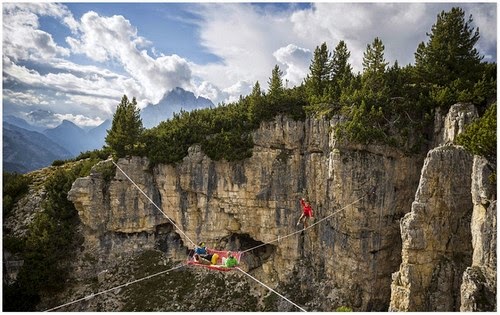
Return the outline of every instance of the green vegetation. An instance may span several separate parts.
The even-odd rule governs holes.
[[[453,8],[448,12],[441,12],[437,17],[437,22],[432,27],[428,43],[420,43],[415,54],[415,74],[417,79],[430,93],[433,100],[440,106],[446,108],[453,104],[449,102],[464,101],[471,97],[470,93],[475,83],[481,79],[482,70],[481,57],[474,47],[479,39],[479,30],[471,28],[472,17],[466,20],[464,11],[459,8]]]
[[[170,120],[160,123],[157,127],[147,130],[143,134],[143,141],[145,145],[145,154],[153,164],[164,163],[175,163],[181,161],[187,154],[188,148],[194,144],[200,144],[204,152],[213,160],[219,160],[224,159],[228,161],[241,160],[250,157],[252,153],[253,143],[251,132],[257,128],[261,122],[271,120],[278,114],[287,115],[294,119],[303,119],[305,115],[303,109],[305,102],[303,96],[303,88],[284,89],[281,82],[279,69],[277,65],[273,70],[269,92],[266,94],[261,91],[259,83],[256,83],[251,94],[234,103],[224,104],[212,109],[202,109],[189,112],[182,111]]]
[[[112,153],[118,158],[127,156],[128,155],[141,155],[144,145],[141,141],[141,136],[144,129],[135,97],[130,102],[125,94],[117,108],[113,118],[111,129],[109,130],[105,140]]]
[[[353,311],[352,308],[345,306],[341,306],[339,307],[334,311],[339,312],[351,312]]]
[[[15,173],[3,172],[3,200],[2,198],[3,205],[3,217],[4,219],[9,216],[14,206],[28,191],[31,183],[31,179],[29,176]]]
[[[497,132],[496,106],[496,102],[488,108],[483,116],[466,127],[465,132],[459,135],[456,141],[459,144],[464,146],[467,150],[473,154],[480,155],[486,158],[495,168],[491,181],[496,183],[496,163],[497,143],[496,130]]]
[[[80,153],[77,157],[71,159],[63,160],[55,160],[53,161],[52,166],[62,166],[68,163],[76,162],[82,160],[86,159],[90,159],[94,161],[103,160],[107,159],[112,153],[110,149],[111,148],[106,147],[105,148],[88,151]]]
[[[18,239],[9,235],[3,236],[8,245],[8,249],[19,255],[24,261],[14,284],[4,286],[4,311],[33,311],[40,299],[41,294],[51,294],[62,290],[70,274],[70,263],[76,249],[81,242],[80,237],[76,234],[79,218],[72,202],[67,199],[67,194],[76,178],[89,175],[90,168],[97,162],[91,159],[86,159],[72,164],[68,167],[56,169],[45,182],[46,197],[42,206],[44,210],[36,214],[28,229],[28,233],[25,239]]]
[[[180,113],[152,129],[143,131],[136,109],[124,95],[113,121],[113,127],[106,140],[113,153],[118,157],[135,154],[147,156],[153,165],[160,163],[177,163],[187,155],[188,148],[194,144],[200,144],[204,152],[212,159],[233,161],[247,158],[252,155],[253,142],[251,134],[261,122],[272,120],[278,113],[300,121],[307,116],[330,118],[337,114],[344,118],[336,127],[335,132],[340,141],[366,144],[383,144],[396,147],[409,154],[421,152],[432,137],[432,124],[436,108],[441,108],[444,113],[456,102],[472,102],[483,112],[496,98],[496,64],[484,63],[474,47],[479,38],[479,32],[471,27],[472,17],[465,19],[463,9],[454,8],[447,12],[441,12],[428,34],[429,41],[420,43],[415,53],[415,65],[400,67],[397,61],[391,65],[384,58],[385,45],[378,36],[367,47],[363,57],[363,73],[354,74],[349,63],[350,53],[344,41],[339,41],[333,52],[329,51],[327,44],[323,43],[315,49],[309,72],[302,85],[292,88],[285,87],[282,80],[282,72],[278,65],[273,68],[268,83],[268,91],[262,91],[260,83],[256,82],[250,95],[230,104],[221,104],[215,108]],[[130,130],[123,126],[133,126]]]

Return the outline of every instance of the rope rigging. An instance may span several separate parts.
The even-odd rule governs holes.
[[[170,218],[152,199],[131,179],[112,159],[112,162],[124,175],[147,199],[164,215],[177,230],[181,233],[194,245],[196,245],[196,243],[191,240]]]
[[[170,269],[153,274],[136,280],[131,281],[103,291],[97,293],[93,293],[89,295],[79,299],[51,308],[43,312],[48,312],[56,310],[69,305],[74,304],[81,301],[86,300],[105,293],[133,284],[164,274],[174,270],[182,267],[186,265],[184,264],[177,266]]]
[[[278,238],[273,240],[242,251],[240,252],[243,253],[254,250],[255,249],[275,242],[279,242],[285,238],[289,237],[302,232],[313,227],[314,226],[340,212],[344,210],[348,207],[358,202],[366,197],[366,195],[363,195],[365,196],[359,198],[353,202],[342,208],[334,212],[328,216],[316,222],[305,228],[296,231],[284,236],[278,236]]]
[[[66,306],[85,300],[87,300],[96,296],[142,281],[155,277],[185,266],[187,264],[183,264],[170,269],[160,272],[135,280],[126,283],[100,292],[91,294],[82,298],[54,307],[45,311],[46,312],[53,311]],[[302,232],[320,223],[365,198],[368,195],[364,195],[348,205],[336,211],[324,218],[314,223],[307,227],[284,236],[280,236],[276,239],[259,245],[240,252],[242,254],[251,251],[255,249],[275,242]],[[130,177],[112,160],[112,162],[135,187],[166,217],[174,227],[190,241],[194,245],[196,245],[173,221]],[[238,267],[235,268],[258,283],[276,294],[302,311],[306,313],[306,310],[274,290]]]
[[[257,282],[268,289],[273,292],[299,309],[304,312],[308,312],[307,311],[298,305],[282,295],[277,292],[254,277],[244,271],[238,267],[234,267],[238,270],[249,277]]]

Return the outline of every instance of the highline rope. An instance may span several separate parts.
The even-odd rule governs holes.
[[[359,198],[353,202],[338,210],[326,217],[305,228],[296,231],[284,236],[278,236],[278,238],[273,240],[242,251],[240,252],[243,253],[248,252],[260,247],[276,242],[278,242],[285,238],[289,237],[302,232],[313,227],[314,226],[340,212],[344,210],[348,207],[358,202],[364,198],[366,197],[366,195],[364,196]]]
[[[244,271],[238,267],[236,267],[234,268],[238,270],[241,272],[268,289],[273,292],[299,309],[304,312],[308,312],[307,311],[298,305],[282,295],[271,288],[254,277]]]
[[[153,274],[136,280],[131,281],[126,283],[97,293],[93,293],[89,295],[79,299],[60,305],[47,310],[44,312],[48,312],[53,311],[72,304],[85,300],[87,300],[94,297],[123,287],[129,286],[128,285],[143,281],[174,270],[182,267],[186,265],[185,264],[181,264],[181,265],[174,267],[170,269]]]
[[[194,245],[196,245],[196,243],[191,240],[184,232],[183,230],[179,228],[161,208],[140,188],[114,161],[112,161],[113,163],[124,175],[144,196],[164,215],[177,230],[181,233]]]

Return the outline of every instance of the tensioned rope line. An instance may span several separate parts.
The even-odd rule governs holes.
[[[348,207],[358,202],[367,196],[365,194],[364,196],[359,198],[353,202],[338,210],[334,212],[328,216],[303,229],[296,231],[284,236],[278,236],[278,238],[268,242],[264,243],[243,251],[240,253],[244,253],[255,249],[278,241],[278,242],[285,238],[289,237],[311,228],[316,225],[325,220],[340,212],[344,210]]]
[[[241,272],[254,280],[260,284],[276,294],[304,312],[308,312],[307,311],[298,305],[282,295],[271,288],[254,277],[244,271],[238,267],[235,267],[235,269],[237,269]]]
[[[193,245],[197,245],[180,229],[158,205],[138,186],[119,166],[112,160],[112,162],[125,176],[147,199],[167,218],[175,227],[178,231],[182,233]]]
[[[136,280],[131,281],[121,285],[96,293],[93,293],[85,297],[66,303],[50,309],[49,309],[44,312],[48,312],[53,311],[68,305],[74,304],[81,301],[86,300],[105,293],[136,283],[145,280],[149,279],[154,277],[180,268],[184,266],[186,264],[182,264],[173,268],[150,275]]]

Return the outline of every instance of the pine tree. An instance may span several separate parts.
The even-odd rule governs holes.
[[[263,116],[265,109],[265,105],[263,97],[263,94],[261,90],[259,82],[257,81],[254,86],[250,95],[249,96],[249,104],[248,111],[250,120],[254,123],[256,123],[260,122],[260,121]]]
[[[417,76],[421,82],[433,84],[440,86],[445,86],[458,79],[468,78],[475,82],[480,78],[479,67],[482,58],[474,47],[480,37],[478,28],[475,29],[470,26],[473,21],[471,16],[466,21],[464,11],[460,8],[454,7],[448,12],[442,11],[437,17],[437,22],[432,26],[427,44],[420,43],[415,54],[415,63]]]
[[[126,95],[124,95],[114,114],[111,128],[108,132],[105,141],[116,157],[123,157],[140,153],[141,143],[141,137],[144,129],[140,115],[140,111],[137,107],[137,102],[134,96],[131,103],[128,99]]]
[[[278,65],[274,65],[276,66],[273,68],[271,77],[268,82],[269,87],[268,89],[268,93],[266,98],[268,103],[268,107],[267,107],[263,116],[264,119],[271,119],[277,113],[282,111],[282,107],[286,105],[284,103],[283,105],[284,93],[285,90],[283,85],[282,76],[283,74]]]
[[[496,103],[493,103],[486,111],[484,115],[479,119],[468,125],[464,133],[460,134],[457,139],[457,143],[464,146],[469,151],[474,154],[483,156],[491,162],[491,164],[496,166],[497,140],[496,134],[497,134],[497,117]]]
[[[386,71],[386,67],[389,63],[385,61],[384,52],[385,47],[380,39],[377,36],[371,44],[368,44],[363,59],[363,67],[364,71],[362,77],[363,93],[367,102],[371,105],[375,105],[379,106],[384,104],[388,95],[388,89],[385,76]]]
[[[274,65],[276,66],[273,68],[271,77],[268,82],[269,87],[268,90],[268,95],[272,98],[277,98],[281,97],[284,91],[283,83],[282,80],[282,76],[283,74],[278,65]]]
[[[337,100],[340,98],[341,92],[349,86],[353,77],[352,68],[348,61],[350,57],[350,53],[345,42],[341,40],[336,47],[331,59],[331,66],[332,76],[331,80],[334,87],[334,99]]]
[[[305,80],[306,90],[311,103],[319,99],[322,99],[325,94],[327,94],[327,88],[330,82],[332,73],[331,54],[328,50],[327,44],[324,42],[321,46],[317,46],[314,52],[313,59],[311,60],[311,64],[309,68],[310,72]]]
[[[387,63],[384,58],[384,51],[385,47],[380,39],[376,37],[371,45],[369,43],[363,57],[363,69],[364,71],[363,76],[367,79],[373,80],[377,79],[382,79],[386,69]]]

